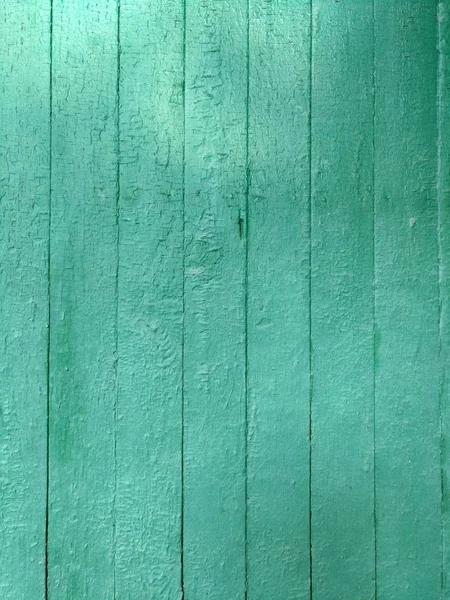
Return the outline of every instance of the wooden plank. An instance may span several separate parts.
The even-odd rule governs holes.
[[[376,98],[375,155],[376,323],[377,341],[376,364],[376,444],[377,552],[378,593],[380,598],[439,598],[441,590],[440,512],[439,365],[438,254],[436,180],[437,143],[436,87],[437,59],[437,23],[435,2],[403,0],[393,3],[388,0],[376,0],[375,43]]]
[[[50,3],[33,0],[26,2],[14,1],[2,3],[0,10],[0,153],[0,258],[0,335],[1,343],[0,362],[1,384],[0,417],[0,534],[3,550],[0,565],[0,597],[5,600],[21,598],[43,599],[45,595],[45,559],[47,439],[48,262],[49,174],[50,140],[49,126],[50,106]]]
[[[186,597],[192,600],[202,600],[209,597],[222,597],[231,600],[243,599],[245,584],[245,256],[246,151],[247,39],[246,2],[228,0],[218,3],[193,0],[186,4],[186,117],[185,277],[184,406],[184,582]]]
[[[450,302],[450,142],[450,8],[448,3],[440,2],[438,9],[439,44],[438,81],[438,214],[439,240],[440,330],[440,400],[441,422],[441,507],[442,529],[441,533],[442,555],[442,598],[450,597],[450,486],[449,442],[450,422],[449,400],[450,388],[449,372],[450,346],[450,322],[449,318]]]
[[[310,34],[311,10],[309,0],[293,3],[288,0],[265,1],[251,0],[250,7],[249,163],[251,179],[249,202],[248,245],[248,403],[248,599],[297,600],[310,597],[309,483],[309,249],[309,204]]]
[[[55,0],[53,10],[53,116],[51,267],[51,319],[50,492],[49,539],[49,596],[55,598],[110,600],[114,595],[114,508],[115,462],[117,259],[117,45],[117,6],[115,0],[92,0],[82,3],[71,3]]]
[[[181,582],[181,472],[183,245],[183,3],[179,0],[153,2],[126,0],[121,2],[120,13],[121,76],[120,83],[120,146],[121,151],[119,247],[119,387],[117,441],[117,578],[116,589],[118,599],[179,599]]]
[[[316,2],[313,6],[312,85],[312,256],[311,309],[313,386],[311,419],[312,423],[311,503],[312,517],[312,597],[337,599],[372,598],[375,592],[374,569],[375,560],[373,446],[374,402],[373,377],[373,21],[372,2]]]

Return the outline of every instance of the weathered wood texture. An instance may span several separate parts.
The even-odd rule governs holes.
[[[43,600],[45,596],[45,567],[47,444],[48,274],[50,166],[50,3],[38,0],[1,2],[0,11],[0,242],[0,520],[0,534],[2,550],[0,554],[0,597],[9,600],[32,598]]]
[[[375,559],[373,445],[374,417],[373,364],[373,140],[374,134],[373,115],[374,105],[373,82],[373,8],[370,2],[338,3],[320,3],[313,8],[312,52],[311,183],[311,296],[312,401],[311,410],[312,434],[311,473],[312,550],[312,588],[314,597],[340,599],[373,597],[375,591],[374,574]]]
[[[115,586],[114,576],[115,440],[117,388],[117,120],[117,6],[115,0],[99,0],[78,4],[55,0],[53,4],[52,101],[52,170],[50,262],[50,348],[49,473],[48,589],[50,598],[88,598],[104,600],[113,598]]]
[[[180,597],[181,581],[181,470],[183,249],[183,5],[179,0],[151,3],[132,0],[120,2],[120,82],[119,94],[120,156],[118,304],[118,373],[119,389],[117,413],[116,582],[117,598],[136,600],[167,598],[172,600]]]
[[[183,538],[184,587],[189,600],[220,597],[237,600],[245,595],[245,337],[246,122],[247,24],[245,0],[228,0],[218,3],[193,0],[186,3],[185,57],[186,78],[185,101],[185,256],[184,335]]]
[[[449,442],[450,148],[449,3],[432,0],[155,0],[11,1],[1,6],[0,185],[1,394],[0,399],[0,597],[9,600],[433,600],[450,599]]]
[[[310,382],[309,357],[309,270],[310,248],[309,173],[310,151],[310,41],[311,9],[309,1],[299,1],[295,5],[288,0],[270,3],[251,0],[250,5],[249,50],[249,85],[248,158],[249,174],[248,229],[248,456],[247,464],[248,537],[248,600],[282,597],[286,600],[309,598],[310,591],[309,482],[309,406]],[[283,44],[278,36],[283,30]]]
[[[377,535],[377,585],[379,598],[439,598],[441,585],[441,518],[439,381],[438,220],[436,185],[437,171],[437,128],[436,100],[438,59],[437,46],[438,36],[436,2],[422,2],[378,0],[375,4],[375,71],[376,93],[375,128],[375,385],[376,392],[375,445],[375,468]]]

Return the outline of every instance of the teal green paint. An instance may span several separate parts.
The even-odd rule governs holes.
[[[49,132],[50,80],[49,76],[50,6],[48,2],[13,0],[0,6],[0,204],[0,382],[0,534],[2,547],[0,565],[0,597],[5,600],[24,598],[45,599],[46,456],[47,402],[48,293],[48,259],[49,161],[50,139]]]
[[[448,445],[449,269],[450,246],[449,153],[448,2],[419,1],[213,0],[42,2],[13,2],[1,8],[0,161],[1,398],[0,403],[0,598],[68,600],[305,600],[438,600],[449,597]]]
[[[184,548],[183,559],[186,599],[193,600],[222,597],[231,600],[243,599],[245,587],[245,272],[246,135],[247,19],[245,0],[229,0],[219,3],[194,0],[186,3],[185,190],[184,401]]]
[[[375,313],[377,329],[380,333],[376,374],[376,457],[377,581],[379,598],[440,598],[441,589],[440,446],[439,399],[438,395],[439,371],[438,238],[437,233],[438,218],[436,188],[437,166],[437,128],[436,99],[438,60],[437,2],[423,2],[375,0],[375,49],[376,110],[375,117],[375,288],[376,292]]]
[[[320,3],[315,4],[313,12],[312,75],[311,266],[312,409],[311,500],[312,588],[314,597],[346,600],[350,598],[371,599],[375,594],[374,476],[373,471],[374,440],[373,330],[373,6],[371,2]]]
[[[296,600],[309,598],[310,589],[309,488],[309,287],[309,207],[310,41],[311,3],[283,1],[270,3],[252,0],[250,4],[250,21],[249,158],[250,178],[248,245],[248,458],[248,600],[273,599]],[[282,45],[279,37],[281,29],[284,35]],[[296,65],[287,70],[285,65]]]
[[[50,427],[49,582],[49,598],[112,600],[114,591],[114,527],[116,366],[117,181],[117,107],[116,96],[117,74],[117,7],[115,1],[109,0],[73,4],[56,0],[53,5],[51,249],[50,272],[51,329],[50,352]]]
[[[440,368],[441,446],[441,493],[442,522],[443,574],[443,598],[448,598],[450,594],[450,553],[449,488],[450,477],[449,462],[449,442],[448,438],[450,431],[449,392],[449,376],[448,367],[450,355],[450,327],[449,316],[450,280],[449,276],[450,260],[450,165],[450,84],[449,69],[450,17],[449,6],[447,2],[440,2],[438,13],[439,48],[438,89],[438,193],[439,265],[440,301]]]
[[[181,483],[183,251],[183,7],[181,0],[149,2],[130,0],[120,2],[120,182],[118,339],[119,391],[117,416],[116,583],[117,598],[136,600],[179,599],[181,583]]]

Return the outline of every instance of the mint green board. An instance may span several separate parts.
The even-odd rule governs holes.
[[[245,308],[246,258],[246,192],[247,8],[245,0],[227,0],[217,3],[194,0],[186,2],[185,25],[185,92],[184,311],[183,362],[184,370],[183,425],[183,586],[187,599],[224,598],[236,600],[244,597],[246,580],[245,527],[246,523],[245,472],[246,397]]]
[[[312,377],[311,410],[312,445],[311,450],[311,507],[312,595],[316,598],[343,600],[351,598],[371,599],[375,594],[374,456],[374,439],[373,313],[374,309],[373,274],[374,270],[373,169],[374,108],[373,71],[374,33],[373,7],[370,2],[318,2],[313,5],[311,135],[311,355]]]
[[[153,2],[130,0],[120,4],[120,74],[119,91],[120,153],[118,301],[118,398],[116,436],[117,468],[116,504],[116,597],[129,600],[179,599],[181,587],[181,533],[182,487],[181,454],[182,412],[183,210],[183,3],[179,0]]]
[[[438,24],[436,2],[423,2],[377,0],[375,7],[375,193],[374,214],[375,236],[375,460],[377,555],[377,585],[379,598],[440,598],[442,584],[440,436],[439,367],[440,323],[439,299],[438,202],[436,188],[438,160],[437,80],[438,66]]]
[[[250,0],[249,49],[248,157],[249,171],[248,225],[248,386],[247,533],[248,599],[282,598],[286,600],[306,599],[310,597],[309,441],[310,375],[310,285],[309,281],[310,257],[310,103],[311,9],[309,1],[284,0],[270,3]]]
[[[52,39],[52,153],[50,267],[50,350],[49,465],[48,598],[109,600],[114,597],[115,581],[115,438],[117,399],[117,46],[117,7],[114,0],[101,0],[76,4],[55,0],[53,6]]]
[[[0,312],[0,540],[0,597],[5,600],[27,599],[45,600],[45,569],[47,450],[48,279],[50,150],[50,3],[38,0],[15,0],[0,4]]]
[[[0,597],[9,600],[440,600],[450,598],[449,445],[450,143],[449,0],[295,0],[85,0],[79,3],[28,0],[1,6],[0,157],[0,292],[2,352],[0,356]]]

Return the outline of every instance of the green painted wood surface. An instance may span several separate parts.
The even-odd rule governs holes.
[[[181,583],[181,468],[183,252],[183,4],[178,0],[152,3],[130,0],[120,5],[120,192],[119,196],[118,345],[117,468],[116,515],[116,597],[133,600],[153,598],[178,599]]]
[[[310,597],[309,474],[309,405],[310,383],[309,354],[309,282],[310,230],[309,191],[310,141],[310,43],[311,9],[309,1],[292,2],[286,0],[272,3],[251,2],[249,38],[249,126],[248,285],[248,449],[247,472],[248,523],[247,528],[248,600],[268,598],[301,599]],[[283,44],[278,36],[283,30]],[[295,67],[286,70],[286,63]]]
[[[245,307],[246,99],[247,94],[246,7],[244,0],[226,0],[220,3],[193,0],[186,3],[185,61],[185,225],[184,248],[185,256],[184,297],[183,500],[183,585],[189,600],[220,597],[237,600],[245,594],[245,405]]]
[[[6,600],[33,598],[43,600],[45,596],[45,569],[47,445],[48,254],[49,238],[50,141],[49,118],[50,96],[50,7],[48,3],[31,0],[25,3],[18,0],[0,6],[0,199],[0,442],[0,534],[2,550],[0,556],[0,597]]]
[[[375,6],[375,70],[376,92],[375,131],[375,323],[376,330],[375,379],[376,394],[375,447],[377,541],[377,585],[380,598],[439,597],[441,585],[441,517],[439,384],[438,219],[436,187],[437,173],[437,131],[436,97],[438,64],[437,55],[437,16],[435,3],[402,1],[394,4],[379,0]]]
[[[9,600],[205,600],[439,600],[450,598],[448,505],[450,224],[449,81],[450,3],[427,0],[253,0],[85,1],[4,2],[1,14],[0,177],[1,394],[0,399],[0,597]]]
[[[313,11],[312,62],[311,276],[312,422],[311,475],[312,547],[312,596],[335,599],[372,598],[375,592],[374,575],[375,562],[373,444],[374,418],[373,361],[373,72],[373,6],[369,2],[339,3],[317,3]]]
[[[52,44],[52,166],[50,262],[50,358],[49,465],[48,598],[83,598],[110,599],[114,596],[115,512],[115,440],[117,389],[117,89],[117,7],[114,0],[97,0],[76,5],[57,0],[53,3]]]

